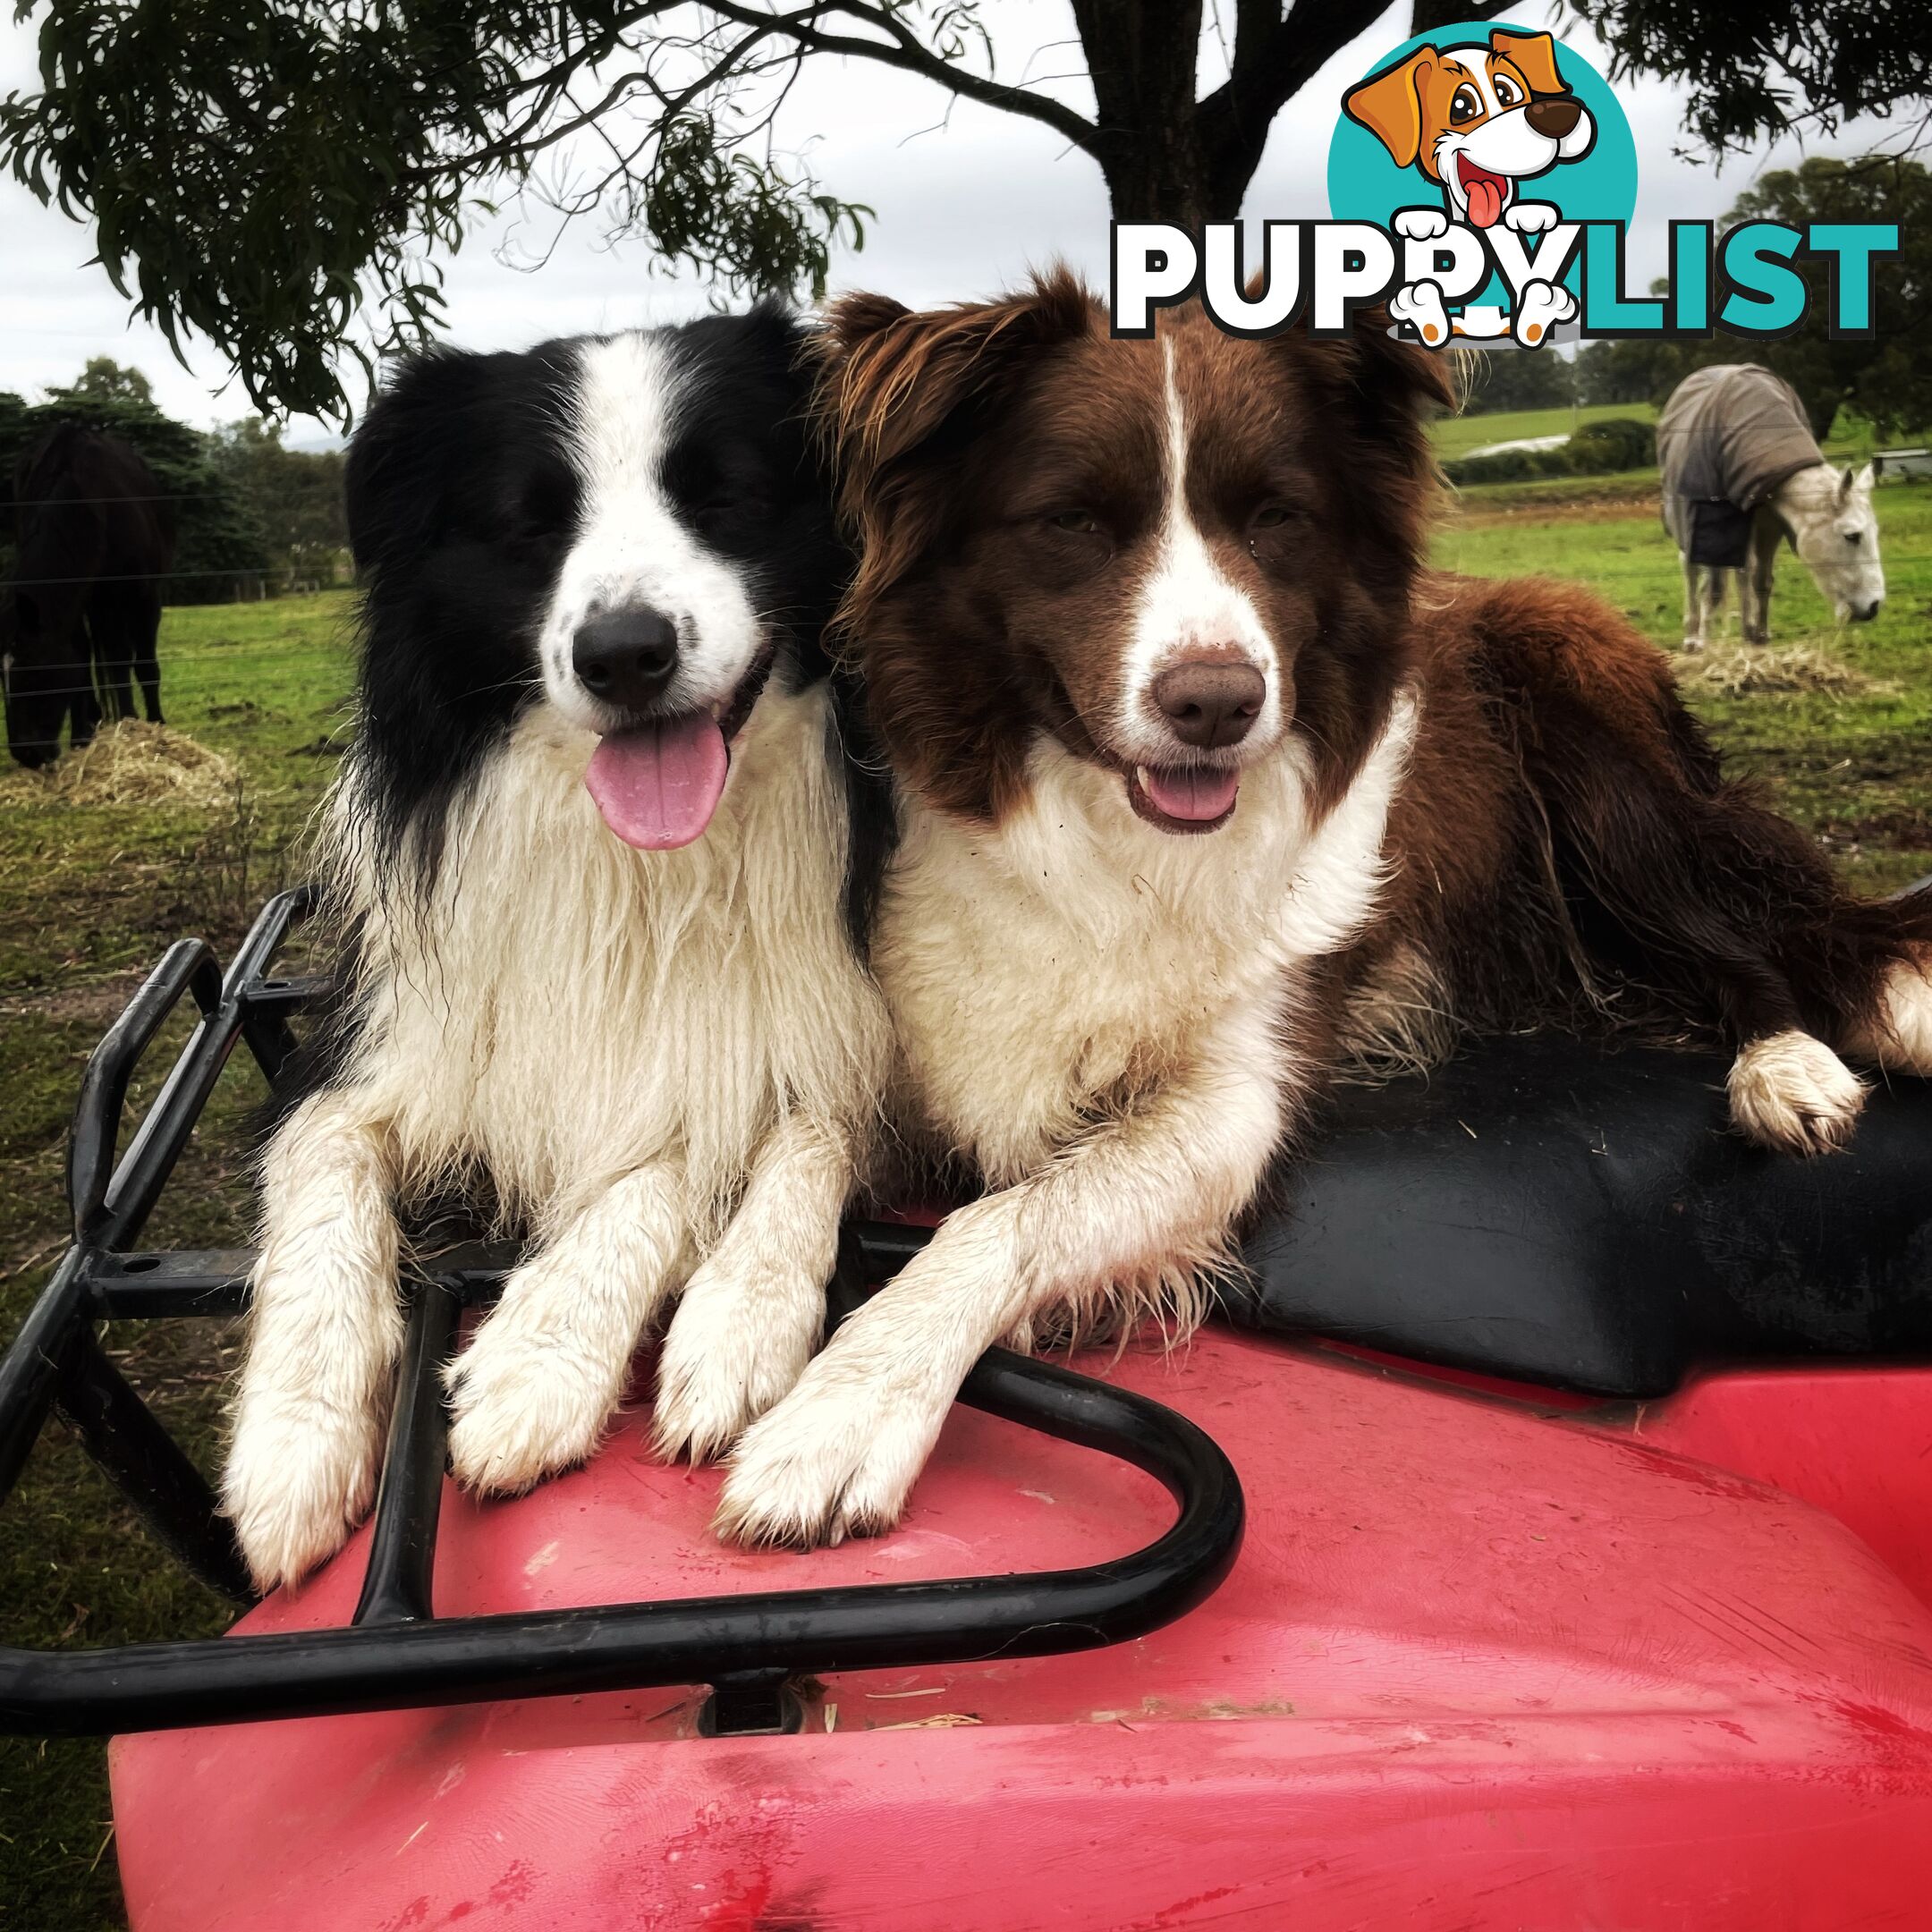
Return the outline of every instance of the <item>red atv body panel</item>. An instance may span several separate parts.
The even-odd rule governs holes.
[[[1710,1374],[1665,1402],[1610,1411],[1213,1329],[1182,1350],[1078,1361],[1191,1416],[1227,1450],[1249,1499],[1248,1538],[1231,1578],[1202,1606],[1144,1640],[1081,1655],[850,1675],[809,1687],[803,1734],[710,1740],[695,1733],[701,1693],[667,1690],[242,1725],[119,1739],[111,1751],[120,1858],[134,1932],[677,1928],[1080,1932],[1202,1926],[1748,1932],[1932,1924],[1932,1370],[1801,1368]],[[438,1615],[1061,1566],[1123,1553],[1152,1539],[1173,1513],[1157,1484],[1106,1458],[960,1409],[898,1533],[809,1555],[727,1551],[707,1530],[718,1478],[653,1460],[645,1414],[631,1414],[591,1466],[511,1504],[445,1499],[436,1572]],[[267,1601],[238,1627],[277,1631],[347,1623],[361,1579],[367,1532],[306,1589]]]

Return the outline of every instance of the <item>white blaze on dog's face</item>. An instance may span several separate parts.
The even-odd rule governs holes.
[[[1521,35],[1499,30],[1484,44],[1419,49],[1400,64],[1350,91],[1344,110],[1381,140],[1399,166],[1414,166],[1443,189],[1453,219],[1483,229],[1499,222],[1520,197],[1517,184],[1587,154],[1596,137],[1592,117],[1568,90],[1556,64],[1555,44],[1549,34]]]
[[[715,503],[694,506],[674,488],[674,472],[698,377],[669,336],[630,335],[583,344],[564,444],[580,484],[577,525],[543,621],[538,649],[546,696],[564,718],[600,737],[586,781],[613,831],[644,850],[687,845],[709,824],[729,774],[729,739],[743,724],[770,665],[770,642],[742,568],[708,542],[706,518],[726,507],[741,516],[742,496],[720,467]]]
[[[1155,340],[1114,340],[1091,297],[1063,274],[1010,301],[916,317],[876,298],[853,298],[831,318],[844,357],[835,387],[849,510],[865,539],[847,625],[866,675],[871,709],[902,779],[954,816],[996,825],[1028,795],[1032,751],[1044,738],[1117,781],[1120,809],[1166,834],[1211,835],[1238,812],[1244,777],[1265,761],[1292,755],[1318,816],[1338,795],[1381,726],[1402,676],[1407,596],[1430,462],[1419,419],[1425,395],[1448,400],[1440,360],[1365,327],[1346,342],[1230,338],[1192,307],[1164,314]]]
[[[1273,751],[1284,730],[1284,668],[1253,597],[1210,541],[1189,500],[1190,428],[1171,335],[1159,343],[1162,423],[1161,496],[1151,544],[1137,590],[1111,719],[1102,724],[1110,750],[1128,769],[1128,801],[1141,817],[1170,829],[1210,830],[1225,820],[1235,808],[1242,767]],[[1254,513],[1258,531],[1276,527],[1288,517],[1284,505],[1267,502]]]

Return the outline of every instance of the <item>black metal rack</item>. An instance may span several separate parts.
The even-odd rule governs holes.
[[[987,1412],[1124,1460],[1160,1479],[1180,1507],[1169,1531],[1134,1555],[1084,1569],[437,1620],[430,1597],[446,1430],[440,1374],[463,1308],[493,1295],[516,1256],[481,1245],[449,1253],[402,1285],[410,1300],[408,1332],[377,1494],[365,1584],[351,1626],[334,1630],[54,1651],[0,1648],[0,1732],[77,1734],[665,1685],[711,1685],[705,1727],[722,1733],[785,1730],[797,1722],[786,1681],[804,1674],[1062,1653],[1123,1641],[1174,1619],[1210,1594],[1233,1563],[1242,1534],[1243,1498],[1228,1459],[1195,1425],[1149,1400],[1055,1367],[993,1349],[970,1373],[961,1399]],[[209,1484],[111,1362],[96,1334],[100,1320],[227,1317],[244,1308],[253,1257],[248,1250],[144,1251],[134,1246],[237,1042],[274,1081],[295,1046],[289,1016],[315,1003],[326,980],[275,977],[270,969],[312,896],[298,889],[268,902],[225,975],[205,943],[183,939],[171,948],[91,1056],[77,1102],[67,1173],[74,1241],[0,1364],[0,1500],[10,1492],[50,1411],[61,1415],[177,1561],[241,1605],[251,1600],[245,1572]],[[872,1224],[850,1227],[841,1249],[834,1306],[846,1308],[917,1251],[925,1231]],[[184,995],[200,1019],[118,1162],[114,1157],[134,1067]]]

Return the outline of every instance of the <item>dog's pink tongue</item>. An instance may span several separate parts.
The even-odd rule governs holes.
[[[1496,224],[1503,212],[1504,198],[1500,185],[1494,179],[1478,178],[1465,182],[1470,221],[1476,228],[1484,229]]]
[[[1235,802],[1240,783],[1239,771],[1179,767],[1164,769],[1149,767],[1143,771],[1142,784],[1146,795],[1159,811],[1171,818],[1191,822],[1209,821],[1222,817]]]
[[[603,737],[586,772],[586,784],[609,830],[633,847],[654,851],[674,849],[692,843],[705,832],[720,799],[728,771],[729,757],[718,723],[705,715],[663,721]]]

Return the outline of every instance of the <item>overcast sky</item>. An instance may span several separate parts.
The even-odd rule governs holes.
[[[1097,167],[1039,124],[958,102],[942,128],[948,98],[926,82],[868,64],[817,61],[787,104],[777,129],[781,147],[802,153],[828,188],[877,209],[862,255],[844,251],[835,265],[834,287],[877,286],[914,304],[996,292],[1035,265],[1061,256],[1104,279],[1108,208]],[[28,394],[73,377],[88,357],[104,353],[143,369],[169,412],[201,425],[248,413],[246,398],[219,354],[195,343],[182,369],[155,329],[128,323],[128,305],[89,261],[91,235],[5,179],[0,188],[0,386]],[[680,318],[705,306],[703,289],[651,273],[649,250],[639,241],[607,249],[588,222],[568,233],[538,274],[514,267],[550,240],[542,209],[481,224],[447,268],[451,339],[474,347],[518,347],[549,335]],[[1759,168],[1792,163],[1801,150],[1792,140],[1717,169],[1679,160],[1683,91],[1665,82],[1642,81],[1621,89],[1640,156],[1641,190],[1631,253],[1633,287],[1662,271],[1667,220],[1717,216]],[[1288,218],[1326,216],[1325,160],[1341,91],[1408,34],[1409,0],[1401,0],[1333,61],[1277,120],[1246,206],[1248,216]],[[989,0],[1001,78],[1056,76],[1079,57],[1064,0]],[[18,24],[0,16],[0,92],[35,84],[33,23]],[[1822,151],[1860,153],[1885,137],[1885,123],[1852,123]],[[1571,22],[1556,30],[1606,65],[1588,30]],[[1081,106],[1084,83],[1072,78],[1054,89]],[[1530,4],[1515,18],[1549,24],[1545,5]],[[312,441],[320,426],[297,421],[292,439]]]

